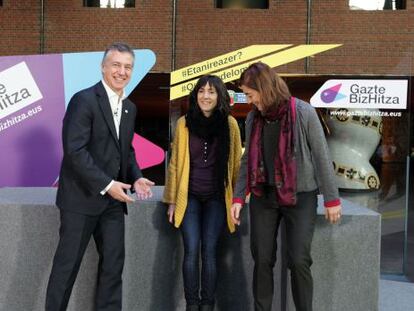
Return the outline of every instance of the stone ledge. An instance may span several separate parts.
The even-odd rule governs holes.
[[[0,279],[0,310],[27,311],[44,310],[45,290],[58,237],[59,214],[54,204],[55,188],[1,188],[0,193]],[[344,200],[344,216],[340,225],[332,226],[326,223],[322,214],[323,208],[319,209],[312,251],[314,262],[312,267],[315,283],[314,311],[343,311],[378,310],[380,227],[380,215]],[[167,222],[165,206],[159,202],[164,187],[155,187],[154,196],[150,201],[136,202],[129,207],[129,214],[126,218],[126,260],[124,274],[124,311],[174,311],[183,310],[185,305],[182,290],[181,266],[182,256],[181,238],[179,232]],[[245,208],[242,215],[244,222],[235,235],[224,233],[220,242],[218,259],[219,279],[217,298],[217,311],[253,311],[251,287],[253,264],[250,254],[248,216]],[[72,296],[68,311],[93,311],[92,300],[96,274],[97,258],[94,243],[90,242]],[[273,310],[294,310],[289,290],[280,290],[286,279],[285,261],[278,260],[275,275],[275,296]]]

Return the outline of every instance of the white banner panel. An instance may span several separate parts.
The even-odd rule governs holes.
[[[355,108],[378,109],[407,109],[407,100],[408,80],[346,80],[348,79],[340,80],[334,79],[326,81],[320,89],[312,96],[311,101],[312,106],[322,108]]]
[[[1,72],[0,73],[0,119],[1,119],[43,98],[41,93],[30,71],[25,62],[21,62]]]

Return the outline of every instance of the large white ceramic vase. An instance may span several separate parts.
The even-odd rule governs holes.
[[[328,144],[334,165],[337,183],[340,189],[364,190],[374,190],[379,188],[380,182],[378,175],[372,166],[369,161],[377,147],[381,137],[382,125],[382,118],[377,114],[378,110],[372,110],[366,111],[355,109],[341,109],[330,109],[328,113],[327,124],[331,133],[327,138]]]

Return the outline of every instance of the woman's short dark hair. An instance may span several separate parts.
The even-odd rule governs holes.
[[[205,75],[200,78],[197,82],[190,94],[189,99],[189,110],[198,113],[202,114],[202,112],[198,105],[197,100],[197,96],[199,89],[207,84],[215,88],[218,96],[217,99],[217,105],[214,110],[219,110],[220,113],[224,115],[229,115],[230,111],[230,97],[228,93],[227,89],[224,83],[218,76],[212,75]]]
[[[259,92],[261,99],[262,103],[267,109],[273,105],[277,105],[283,102],[290,100],[291,95],[289,90],[284,80],[271,68],[266,64],[261,62],[252,63],[248,68],[243,71],[239,80],[239,86],[243,85],[248,87]]]

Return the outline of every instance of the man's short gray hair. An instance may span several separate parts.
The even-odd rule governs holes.
[[[103,56],[102,63],[104,62],[106,58],[108,53],[111,51],[126,52],[132,55],[133,59],[135,59],[135,56],[134,52],[128,44],[120,42],[116,42],[118,43],[114,43],[107,47],[105,51]]]

